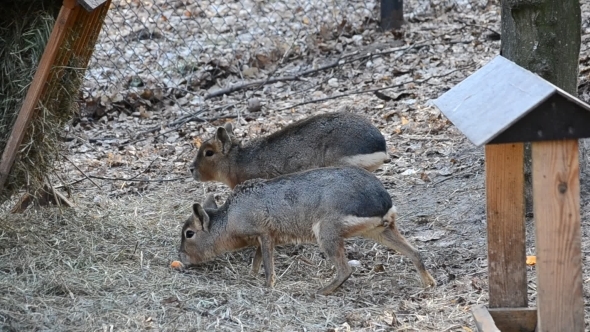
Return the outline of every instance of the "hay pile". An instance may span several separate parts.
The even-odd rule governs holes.
[[[275,256],[277,283],[273,289],[265,288],[263,273],[255,277],[249,274],[253,248],[217,257],[212,262],[184,271],[171,270],[169,263],[178,258],[181,225],[189,213],[191,203],[202,200],[202,189],[191,179],[181,182],[164,183],[140,195],[109,199],[106,194],[94,193],[97,203],[81,201],[76,207],[62,210],[56,208],[30,209],[21,214],[0,213],[0,330],[5,331],[280,331],[385,331],[464,332],[463,326],[472,326],[469,305],[487,302],[487,295],[472,286],[475,276],[485,274],[485,267],[473,260],[465,261],[466,248],[444,248],[413,241],[423,252],[428,267],[441,283],[437,289],[423,289],[413,265],[407,258],[370,241],[356,239],[346,240],[347,256],[362,263],[336,293],[329,296],[317,296],[314,292],[332,279],[335,271],[315,244],[278,246]],[[444,271],[451,268],[442,256],[451,259],[465,271],[451,280]],[[399,221],[400,227],[411,238],[420,226],[407,219]],[[485,245],[478,245],[479,257],[485,256]],[[228,191],[215,190],[224,201]],[[450,267],[442,269],[439,263],[446,263]]]
[[[60,0],[13,0],[4,1],[0,13],[0,153],[4,149],[19,111],[46,45],[62,3]],[[0,188],[0,203],[2,203],[18,190],[25,188],[31,193],[39,189],[51,171],[58,154],[58,138],[64,127],[65,122],[69,120],[75,110],[73,99],[76,95],[81,76],[80,70],[72,64],[65,69],[57,68],[63,74],[50,76],[46,91],[40,102],[39,109],[34,116],[13,166],[5,188]],[[63,56],[65,49],[57,57]]]

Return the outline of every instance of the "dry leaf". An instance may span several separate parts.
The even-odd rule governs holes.
[[[255,67],[249,67],[245,69],[242,72],[245,77],[252,78],[256,77],[259,71],[259,69]]]
[[[139,114],[140,118],[142,118],[146,119],[151,117],[151,112],[146,110],[146,108],[144,106],[140,106],[139,109]]]
[[[402,116],[401,119],[401,124],[404,125],[408,124],[409,122],[409,120],[405,117]]]
[[[530,266],[532,266],[536,265],[536,256],[527,256],[526,260],[526,264]]]
[[[194,146],[198,149],[199,149],[202,143],[202,139],[199,137],[195,137],[192,142]]]
[[[121,166],[124,164],[122,160],[122,156],[120,155],[116,155],[110,152],[108,153],[107,154],[107,163],[109,167],[114,167]]]

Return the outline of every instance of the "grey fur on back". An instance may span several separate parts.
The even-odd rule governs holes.
[[[277,166],[266,170],[276,175],[287,174],[315,167],[338,166],[342,157],[360,155],[386,151],[386,142],[380,131],[365,117],[352,113],[327,113],[305,119],[290,125],[271,135],[254,139],[243,146],[238,147],[238,151],[245,154],[242,159],[244,168],[255,160],[254,164],[264,163]],[[321,160],[321,164],[315,164]]]
[[[272,147],[276,149],[281,149],[308,142],[308,146],[327,147],[332,150],[328,152],[338,156],[347,155],[370,154],[376,152],[384,152],[386,149],[386,143],[384,138],[380,131],[365,117],[354,113],[344,112],[335,112],[322,114],[307,118],[287,126],[282,130],[267,136],[263,139],[256,139],[247,145],[256,145],[262,148],[267,148]],[[331,144],[328,142],[322,142],[319,138],[328,136],[332,139],[338,142],[338,144]]]
[[[345,254],[344,239],[355,236],[368,238],[408,256],[416,267],[424,285],[433,287],[437,283],[425,267],[419,251],[410,245],[395,226],[396,210],[388,193],[379,180],[371,173],[358,166],[318,168],[286,175],[267,180],[258,179],[246,181],[237,187],[221,207],[216,206],[210,195],[202,205],[197,203],[193,205],[193,215],[186,220],[182,230],[179,254],[182,263],[188,265],[199,264],[225,252],[236,250],[250,246],[258,246],[252,264],[252,273],[256,275],[263,262],[266,286],[272,287],[275,281],[273,252],[275,245],[316,242],[336,268],[336,277],[326,286],[319,290],[319,294],[329,294],[341,285],[352,273]]]
[[[347,112],[336,112],[313,116],[289,125],[270,135],[256,138],[244,144],[232,137],[231,132],[219,127],[215,137],[204,142],[201,146],[190,168],[196,181],[221,181],[232,187],[249,179],[260,178],[269,179],[277,176],[320,167],[353,165],[372,170],[376,169],[387,160],[386,141],[380,131],[364,116]]]
[[[216,211],[212,211],[211,223],[217,219],[214,215],[227,213],[228,223],[240,223],[243,218],[266,219],[272,219],[266,226],[274,222],[281,232],[292,233],[295,225],[304,227],[307,233],[311,232],[311,222],[328,217],[332,219],[345,216],[366,217],[383,217],[392,206],[392,199],[382,184],[372,173],[357,167],[326,167],[286,175],[265,181],[259,179],[249,180],[238,186],[222,206]]]

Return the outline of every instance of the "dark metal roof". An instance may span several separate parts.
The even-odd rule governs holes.
[[[476,145],[491,143],[519,142],[557,139],[590,137],[590,106],[538,76],[501,56],[497,56],[487,64],[433,102],[444,115]]]

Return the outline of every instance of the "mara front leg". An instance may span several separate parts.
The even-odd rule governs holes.
[[[270,235],[266,234],[259,237],[260,247],[265,274],[265,286],[269,287],[273,287],[275,283],[274,260],[274,240]]]
[[[257,246],[253,260],[251,269],[251,273],[253,276],[257,276],[259,272],[261,264],[262,264],[262,256],[261,245]],[[260,239],[259,242],[260,244]]]

